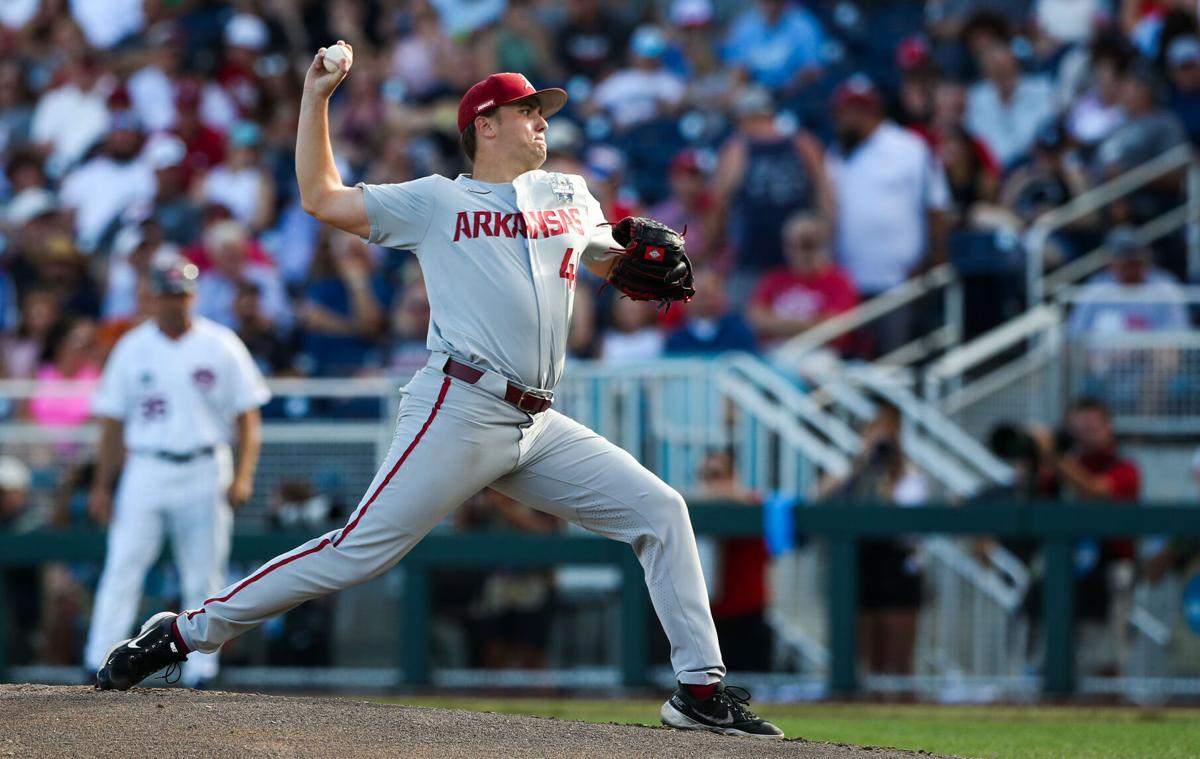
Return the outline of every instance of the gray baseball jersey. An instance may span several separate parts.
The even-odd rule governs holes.
[[[413,251],[420,261],[430,303],[431,319],[427,347],[432,351],[456,355],[482,368],[501,373],[520,384],[551,390],[561,377],[572,310],[576,271],[582,257],[600,261],[615,245],[599,205],[581,177],[535,170],[521,175],[512,183],[484,183],[461,174],[455,181],[436,175],[400,184],[362,186],[371,228],[369,242]]]
[[[683,498],[622,449],[553,408],[532,415],[504,400],[508,382],[551,389],[561,376],[577,266],[582,256],[603,258],[614,245],[597,204],[579,177],[532,171],[507,184],[486,184],[463,176],[454,181],[434,176],[400,185],[363,186],[372,243],[415,250],[421,262],[431,307],[430,361],[405,388],[392,447],[348,524],[280,556],[176,619],[177,641],[190,651],[209,652],[253,626],[304,601],[372,578],[397,563],[424,535],[474,492],[489,486],[531,506],[598,533],[630,544],[644,567],[650,598],[670,641],[672,664],[681,683],[708,684],[725,674],[689,516]],[[475,365],[482,375],[474,382],[443,373],[448,357]]]

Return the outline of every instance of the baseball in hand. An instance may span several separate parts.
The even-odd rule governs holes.
[[[338,71],[343,58],[348,59],[352,62],[352,56],[347,47],[340,44],[336,44],[327,48],[324,55],[324,66],[328,72],[333,73]]]

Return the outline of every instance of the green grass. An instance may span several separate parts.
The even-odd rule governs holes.
[[[964,757],[1106,759],[1141,757],[1164,759],[1200,757],[1200,710],[1154,710],[1125,708],[950,706],[850,704],[757,704],[756,711],[781,726],[789,736],[840,743],[921,750]],[[390,703],[553,717],[603,723],[657,724],[659,702],[639,701],[563,699],[559,700],[407,697],[385,700]]]

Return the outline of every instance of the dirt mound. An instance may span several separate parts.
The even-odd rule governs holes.
[[[138,688],[125,692],[97,692],[87,686],[0,685],[0,757],[172,757],[421,757],[452,759],[463,757],[657,757],[663,756],[852,758],[912,757],[918,754],[887,749],[870,749],[793,740],[770,741],[624,725],[604,725],[498,714],[383,705],[345,699],[285,697],[171,689]]]

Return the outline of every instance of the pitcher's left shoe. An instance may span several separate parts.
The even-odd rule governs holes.
[[[105,656],[104,664],[96,674],[96,688],[100,690],[126,690],[163,668],[181,664],[187,657],[174,638],[172,626],[178,615],[172,612],[159,612],[146,621],[136,637],[115,644]]]
[[[661,719],[665,725],[681,729],[702,730],[725,734],[777,739],[785,737],[783,731],[773,724],[760,718],[748,708],[750,694],[746,689],[719,683],[712,695],[704,699],[698,699],[692,696],[686,687],[680,685],[668,701],[664,703],[660,711]]]

